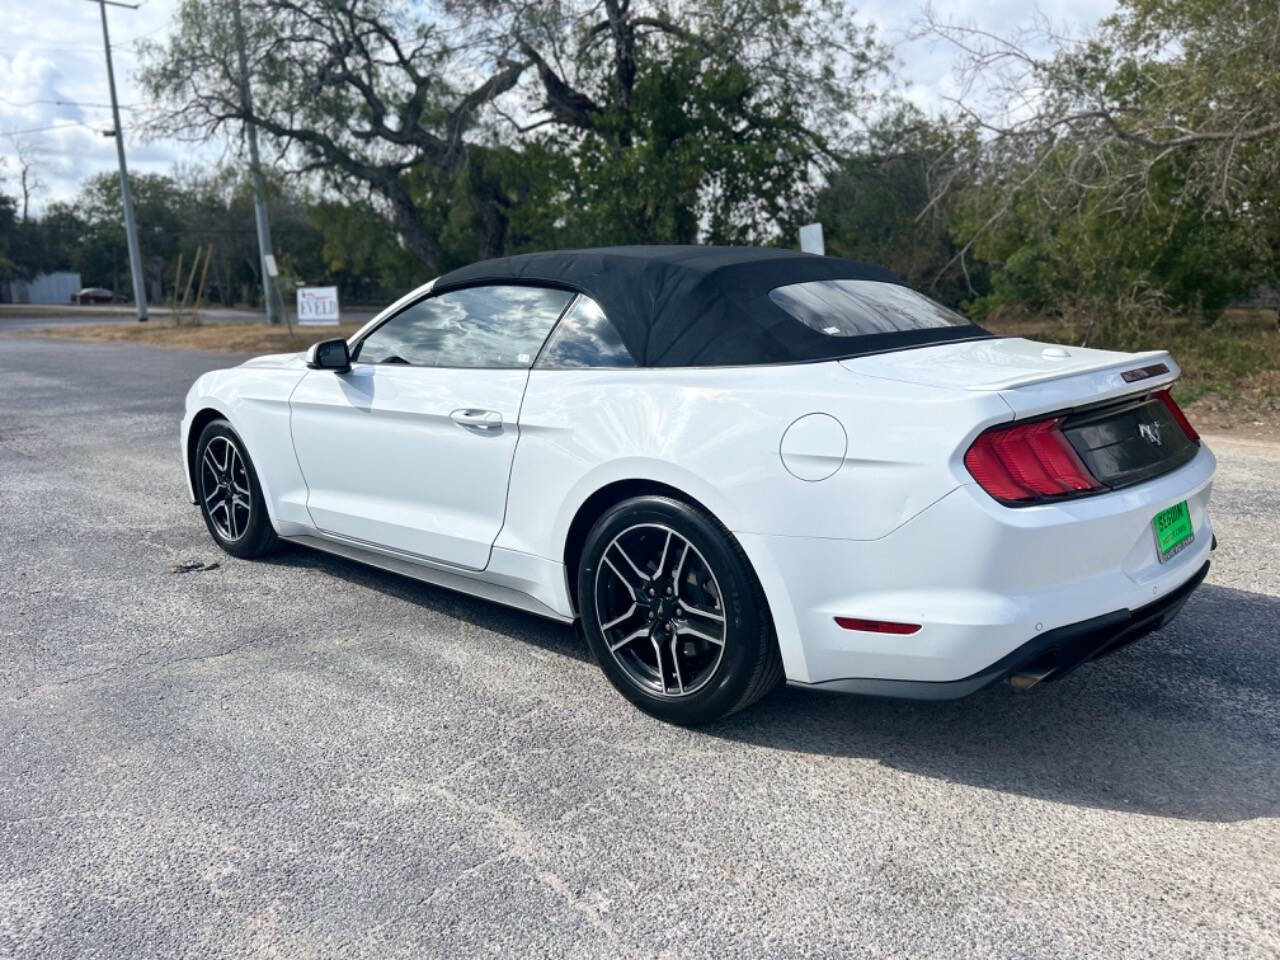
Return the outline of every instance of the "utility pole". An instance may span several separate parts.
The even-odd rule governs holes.
[[[275,295],[275,281],[270,268],[274,262],[270,235],[264,183],[261,170],[256,124],[252,121],[253,113],[252,99],[245,47],[245,39],[242,21],[240,0],[232,0],[232,6],[238,54],[242,105],[250,156],[250,165],[254,198],[256,227],[260,256],[260,265],[268,323],[278,325],[281,321]]]
[[[108,80],[121,184],[121,193],[137,316],[138,322],[148,321],[147,300],[126,160],[124,141],[113,70],[106,9],[107,5],[137,10],[138,5],[119,2],[115,0],[89,0],[98,3],[101,15]]]

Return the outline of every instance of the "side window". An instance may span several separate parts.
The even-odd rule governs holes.
[[[495,285],[469,288],[448,292],[415,303],[386,321],[361,341],[353,358],[354,362],[461,368],[529,368],[554,324],[573,296],[569,291],[518,285]]]
[[[584,295],[579,295],[570,309],[560,320],[538,359],[535,367],[541,369],[554,369],[596,367],[635,367],[635,362],[616,329],[593,299]]]

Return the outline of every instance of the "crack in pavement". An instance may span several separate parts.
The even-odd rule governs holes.
[[[426,784],[424,789],[465,812],[485,817],[510,846],[509,850],[488,859],[494,863],[511,856],[528,868],[537,880],[553,892],[608,940],[616,956],[636,957],[640,956],[620,939],[613,927],[603,918],[597,909],[576,895],[564,879],[538,862],[540,846],[536,836],[511,815],[495,807],[465,798],[437,784]],[[565,812],[560,819],[567,819],[580,808],[575,807]],[[460,876],[444,886],[456,883]],[[486,864],[477,864],[472,871]],[[436,890],[428,898],[436,895]]]

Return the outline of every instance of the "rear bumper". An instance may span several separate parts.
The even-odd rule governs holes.
[[[995,682],[1019,675],[1034,677],[1040,682],[1050,682],[1066,676],[1082,663],[1105,656],[1163,627],[1176,617],[1191,594],[1206,577],[1210,564],[1206,561],[1187,582],[1157,601],[1135,610],[1118,610],[1049,631],[1034,638],[996,662],[968,677],[951,681],[925,681],[848,678],[816,683],[789,682],[792,686],[816,690],[911,699],[944,700],[961,698]]]
[[[1149,482],[1095,497],[1016,509],[1001,506],[972,484],[959,487],[886,536],[871,540],[738,534],[767,594],[788,679],[812,685],[851,678],[934,683],[965,682],[1003,662],[1034,638],[1117,612],[1141,610],[1181,590],[1208,561],[1213,535],[1208,511],[1215,460],[1204,446],[1194,460],[1178,470]],[[1186,500],[1195,538],[1186,551],[1160,563],[1152,522],[1159,511]],[[903,637],[840,628],[837,616],[921,625],[918,632]]]

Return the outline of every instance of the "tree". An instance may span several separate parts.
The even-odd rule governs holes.
[[[323,191],[377,198],[410,250],[434,268],[560,238],[657,239],[734,239],[775,237],[821,164],[829,162],[846,138],[852,111],[886,56],[840,0],[717,0],[698,5],[656,0],[438,2],[415,6],[399,0],[245,0],[256,107],[250,116],[241,101],[229,6],[207,0],[185,0],[169,42],[145,48],[143,84],[166,108],[151,120],[151,129],[203,140],[254,123],[275,149],[279,171],[314,178]]]
[[[18,161],[18,178],[20,213],[20,218],[23,223],[29,222],[31,200],[37,192],[43,189],[44,185],[35,166],[34,151],[30,143],[20,138],[12,138],[15,155]]]
[[[35,180],[30,170],[24,147],[19,159],[20,168],[18,178],[19,198],[0,192],[0,283],[14,279],[29,280],[46,268],[47,257],[40,228],[19,211],[26,211],[30,190]],[[0,175],[0,187],[6,179]],[[0,172],[5,162],[0,158]]]
[[[428,209],[454,178],[469,176],[467,135],[474,129],[479,108],[514,85],[525,65],[505,61],[473,83],[461,84],[454,78],[474,76],[477,63],[468,60],[468,36],[433,19],[417,19],[408,5],[392,0],[259,0],[245,3],[246,32],[256,103],[252,116],[245,110],[240,94],[236,39],[229,3],[184,0],[168,44],[144,46],[143,86],[169,108],[151,120],[150,128],[203,140],[254,124],[275,144],[280,171],[319,174],[326,184],[340,190],[353,181],[376,192],[387,205],[405,242],[426,262],[438,266],[443,256]],[[490,217],[485,249],[501,251],[503,238],[501,217]],[[473,187],[482,204],[501,204],[496,186],[482,180]],[[408,171],[418,174],[412,186]]]
[[[310,206],[309,216],[322,238],[320,251],[324,277],[338,286],[344,302],[376,300],[384,290],[404,292],[422,282],[420,264],[397,241],[393,223],[384,217],[373,204],[366,201],[344,202],[321,200]]]
[[[149,255],[146,274],[156,301],[181,292],[198,250],[212,251],[206,277],[205,300],[229,305],[252,300],[251,292],[261,286],[251,187],[243,173],[226,168],[207,170],[182,166],[169,175],[134,174],[132,184],[144,251]],[[419,262],[398,242],[393,224],[373,204],[319,199],[288,180],[271,176],[266,182],[271,221],[278,226],[276,254],[283,269],[308,282],[334,282],[342,288],[344,300],[377,298],[383,289],[415,286],[422,281]],[[74,200],[51,203],[40,217],[20,223],[15,199],[0,192],[0,279],[28,279],[38,273],[61,269],[78,270],[85,284],[118,290],[129,281],[118,176],[103,173],[86,179]],[[181,281],[176,274],[179,258],[184,266]]]
[[[986,289],[986,272],[956,258],[958,247],[951,232],[960,185],[951,182],[944,191],[939,183],[956,174],[956,154],[968,146],[965,132],[931,120],[910,105],[901,105],[874,124],[864,148],[849,155],[830,176],[815,198],[812,218],[823,223],[827,249],[830,254],[884,265],[914,287],[924,289],[943,302],[955,305]]]
[[[1280,5],[1245,0],[1122,0],[1119,10],[1088,37],[1063,37],[1043,28],[1035,39],[1052,49],[1046,57],[1032,54],[1028,37],[1003,38],[929,17],[929,30],[957,47],[965,58],[964,97],[955,102],[961,115],[982,131],[967,159],[974,190],[961,232],[960,258],[982,251],[1017,269],[1021,277],[1048,291],[1047,273],[1096,287],[1100,278],[1114,290],[1139,281],[1156,285],[1178,306],[1213,312],[1255,284],[1280,278],[1280,129],[1280,73],[1274,68],[1280,48]]]
[[[11,251],[12,239],[15,229],[17,204],[14,199],[6,193],[0,192],[0,282],[7,282],[15,277],[18,268],[11,258]],[[0,186],[4,185],[4,179],[0,176]],[[3,170],[3,161],[0,159],[0,170]]]
[[[516,134],[546,128],[532,146],[539,155],[535,216],[554,224],[550,243],[651,242],[769,242],[792,232],[811,196],[819,170],[833,166],[858,129],[855,119],[873,99],[868,83],[885,65],[887,55],[844,2],[774,2],[770,0],[713,0],[700,4],[605,1],[516,6],[507,30],[536,72],[537,86],[520,88],[526,121],[506,117]],[[481,7],[482,14],[500,13],[514,5],[489,2]]]

